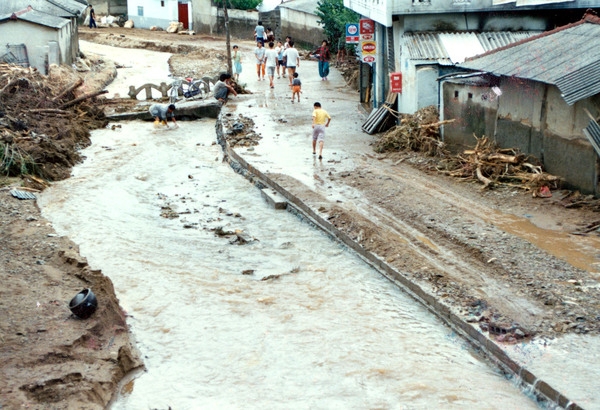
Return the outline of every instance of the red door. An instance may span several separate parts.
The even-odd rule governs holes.
[[[185,30],[189,29],[188,12],[188,4],[186,3],[178,3],[178,21],[182,23]]]

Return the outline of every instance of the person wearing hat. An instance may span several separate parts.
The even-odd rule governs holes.
[[[176,128],[178,125],[176,122],[174,112],[176,108],[174,104],[152,104],[149,109],[150,114],[155,118],[155,126],[161,123],[168,126],[167,121],[169,116]]]

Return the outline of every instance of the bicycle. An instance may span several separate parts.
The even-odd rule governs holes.
[[[206,98],[210,90],[208,83],[201,79],[193,79],[191,76],[186,78],[175,78],[172,84],[169,93],[170,102],[175,103],[181,95],[186,99],[202,99]]]

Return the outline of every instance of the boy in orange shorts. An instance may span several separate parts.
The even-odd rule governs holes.
[[[294,102],[294,98],[297,94],[297,99],[299,103],[300,101],[301,86],[301,82],[298,77],[298,73],[296,71],[293,75],[293,80],[291,85],[292,91],[292,98],[291,100],[293,104]]]

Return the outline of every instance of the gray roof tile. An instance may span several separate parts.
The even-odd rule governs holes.
[[[559,88],[566,102],[571,105],[577,101],[599,93],[600,89],[600,34],[600,18],[589,13],[581,21],[561,27],[504,47],[489,52],[483,55],[468,59],[458,66],[469,69],[488,72],[498,76],[503,76],[523,78],[555,85]]]

